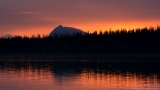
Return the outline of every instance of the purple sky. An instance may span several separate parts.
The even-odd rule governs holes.
[[[49,34],[51,31],[53,29],[60,24],[64,25],[65,26],[69,26],[79,28],[85,31],[104,30],[106,30],[110,28],[114,29],[123,28],[133,28],[149,26],[155,26],[159,24],[160,24],[160,9],[159,11],[160,5],[160,0],[1,0],[0,3],[0,30],[1,34],[0,35],[11,34],[27,35],[40,34]]]

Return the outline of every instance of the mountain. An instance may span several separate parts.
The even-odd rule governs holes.
[[[2,37],[4,38],[10,38],[14,37],[10,34],[7,34]]]
[[[66,35],[71,35],[72,37],[73,33],[75,34],[76,33],[81,33],[82,35],[87,34],[85,32],[79,29],[71,27],[64,27],[61,25],[60,25],[54,29],[50,34],[49,36],[54,37],[56,34],[58,36],[68,34]]]

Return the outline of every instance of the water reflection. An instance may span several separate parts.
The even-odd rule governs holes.
[[[114,90],[131,90],[129,89],[139,90],[139,89],[143,90],[147,88],[151,88],[155,90],[159,90],[159,76],[160,76],[159,72],[160,66],[156,63],[150,63],[152,62],[146,63],[138,63],[132,62],[128,63],[120,62],[105,62],[105,60],[72,60],[34,60],[30,59],[24,60],[14,60],[10,59],[12,60],[1,60],[0,63],[0,89],[3,90],[34,90],[32,89],[43,90],[55,90],[83,90],[81,89],[88,90],[107,90],[105,89]]]

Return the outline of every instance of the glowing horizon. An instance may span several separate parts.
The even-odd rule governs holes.
[[[42,35],[46,35],[50,33],[54,28],[61,24],[62,25],[66,26],[73,27],[86,31],[92,32],[94,31],[98,31],[102,30],[103,31],[112,29],[113,30],[122,29],[120,28],[132,29],[148,27],[152,26],[153,27],[157,27],[155,26],[160,25],[160,12],[158,8],[160,8],[159,4],[160,2],[159,0],[129,0],[131,1],[125,0],[120,0],[122,1],[116,0],[100,0],[102,1],[94,0],[66,0],[68,1],[60,0],[40,0],[42,1],[36,0],[17,0],[13,2],[10,0],[4,0],[0,1],[0,12],[1,10],[0,19],[0,36],[6,35],[7,34],[25,36],[37,35],[38,34]]]
[[[86,32],[90,31],[89,32],[91,33],[95,31],[100,32],[98,31],[102,31],[102,32],[111,30],[114,31],[123,29],[130,30],[136,29],[139,28],[144,28],[148,27],[146,28],[153,27],[155,28],[160,25],[156,24],[152,25],[136,25],[138,26],[134,25],[129,25],[125,27],[125,25],[121,24],[123,25],[119,25],[110,27],[105,27],[105,24],[104,27],[102,23],[102,25],[93,25],[93,27],[91,25],[91,27],[87,27],[80,25],[81,26],[77,25],[73,25],[78,27],[74,27],[74,28],[81,27],[77,29],[80,29]],[[54,28],[50,27],[38,28],[39,27],[35,28],[23,29],[25,31],[21,31],[23,30],[21,29],[18,30],[18,29],[9,33],[7,33],[0,36],[3,36],[7,34],[10,34],[14,36],[14,35],[25,36],[29,36],[29,37],[33,35],[35,35],[35,36],[39,34],[42,35],[49,35],[53,29],[57,27],[56,25]],[[67,27],[71,27],[73,26],[69,26]],[[101,28],[98,27],[99,26],[101,26]],[[98,26],[96,27],[94,27],[94,26]]]

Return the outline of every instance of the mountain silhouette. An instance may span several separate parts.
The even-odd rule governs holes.
[[[10,38],[14,37],[10,34],[7,34],[2,37],[4,38]]]
[[[80,33],[83,35],[86,34],[84,31],[76,28],[70,27],[64,27],[61,25],[60,25],[54,29],[49,35],[49,36],[54,37],[56,34],[57,36],[64,35],[71,35],[72,37],[73,34]]]

